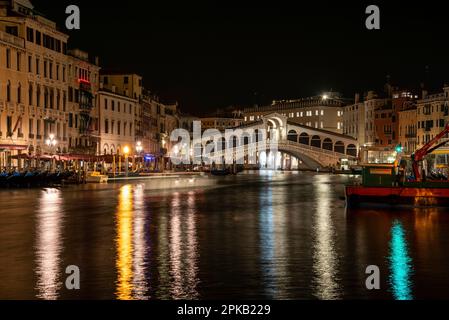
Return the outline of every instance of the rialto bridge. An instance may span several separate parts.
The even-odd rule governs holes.
[[[288,121],[287,117],[277,113],[271,113],[258,120],[233,129],[231,135],[216,139],[211,133],[210,137],[207,131],[203,133],[201,144],[193,142],[194,149],[202,149],[198,153],[202,158],[219,165],[223,163],[228,164],[234,162],[250,165],[257,165],[262,168],[281,168],[285,169],[304,168],[317,169],[341,164],[343,160],[356,160],[358,155],[358,141],[352,137],[325,130],[313,128]],[[266,146],[260,144],[261,137],[267,141]],[[276,150],[270,147],[272,141],[276,141]],[[256,134],[245,134],[250,131]],[[266,136],[261,135],[264,131]]]

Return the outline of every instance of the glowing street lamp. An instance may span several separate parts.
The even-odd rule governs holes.
[[[53,148],[55,148],[57,144],[57,140],[55,138],[54,134],[50,134],[48,139],[46,139],[45,143],[50,149],[50,154],[53,155]],[[53,163],[54,159],[52,157],[50,164],[50,171],[53,171]]]
[[[141,141],[138,141],[136,144],[136,151],[139,157],[140,158],[141,154],[141,153],[143,150],[143,149]],[[138,161],[139,163],[138,165],[140,169],[140,159]],[[133,168],[134,166],[135,158],[133,162]]]
[[[55,147],[57,143],[57,141],[54,136],[54,134],[50,134],[48,139],[47,139],[45,143],[46,143],[47,146],[51,147]]]
[[[139,155],[141,152],[142,152],[143,148],[140,141],[138,141],[136,145],[136,150]]]
[[[125,146],[123,149],[123,151],[125,155],[125,174],[127,178],[128,176],[128,168],[129,164],[128,161],[128,157],[129,151],[130,151],[128,146]]]

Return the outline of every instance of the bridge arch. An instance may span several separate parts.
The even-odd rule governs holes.
[[[310,145],[310,136],[306,133],[304,132],[300,134],[299,139],[299,143],[301,144]]]
[[[291,129],[290,131],[289,129],[287,136],[287,140],[295,142],[298,142],[298,134],[296,130]]]
[[[333,151],[333,141],[329,138],[325,138],[323,141],[322,148],[325,150]]]
[[[312,136],[311,143],[310,145],[314,147],[321,148],[321,137],[317,135],[313,135],[315,136]]]
[[[343,142],[341,141],[337,141],[334,146],[334,152],[341,153],[341,154],[345,154],[345,146]]]

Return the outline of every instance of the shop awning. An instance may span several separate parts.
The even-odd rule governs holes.
[[[0,144],[0,150],[27,150],[28,148],[28,146],[27,145],[23,145],[7,144]]]

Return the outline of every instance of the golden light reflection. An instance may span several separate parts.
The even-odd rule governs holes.
[[[438,203],[437,202],[432,191],[427,189],[418,189],[414,201],[414,205],[417,206],[434,206]]]
[[[42,191],[37,214],[36,232],[37,236],[36,241],[36,274],[37,280],[36,289],[38,292],[36,297],[47,300],[54,300],[58,298],[58,292],[62,285],[60,277],[61,271],[60,264],[61,260],[60,256],[63,248],[62,237],[63,212],[61,208],[62,202],[61,191],[57,189],[47,189]]]
[[[133,275],[132,270],[132,254],[133,250],[132,227],[133,212],[132,193],[132,189],[131,185],[124,185],[120,190],[117,212],[117,239],[116,243],[117,249],[117,260],[116,264],[118,275],[116,293],[117,298],[121,300],[130,300],[132,297],[132,291],[133,287],[132,282]]]
[[[315,276],[315,294],[319,299],[332,300],[339,299],[340,295],[338,289],[337,275],[338,261],[333,236],[334,232],[334,228],[332,224],[331,209],[331,190],[330,177],[327,175],[319,175],[315,184],[316,187],[317,209],[315,216],[316,219],[315,224],[314,263],[313,267]]]
[[[175,299],[181,299],[184,295],[183,285],[182,281],[183,279],[181,267],[182,258],[181,255],[181,247],[182,243],[181,234],[180,205],[181,205],[180,199],[180,195],[177,191],[173,196],[171,207],[172,209],[170,225],[171,228],[170,233],[170,272],[172,277],[171,292]]]
[[[144,206],[144,189],[143,185],[136,185],[134,189],[134,213],[133,243],[134,247],[133,258],[133,268],[134,272],[132,281],[133,287],[133,298],[141,300],[148,299],[146,293],[148,290],[148,285],[146,277],[147,255],[146,257],[147,249],[147,243],[145,239],[145,222],[146,220]]]

